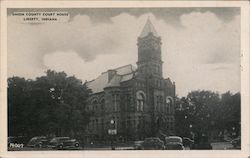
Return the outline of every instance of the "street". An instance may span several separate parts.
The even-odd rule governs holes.
[[[213,142],[215,143],[211,143],[213,151],[214,150],[235,150],[230,142]],[[51,150],[53,149],[45,148],[33,148],[25,147],[23,148],[10,148],[7,150],[11,151],[15,150],[16,151],[33,151],[31,150],[42,151]],[[89,147],[74,149],[77,150],[111,150],[111,147],[109,146],[104,146],[102,147]],[[133,146],[129,145],[127,146],[115,146],[115,150],[133,150],[134,148]],[[190,150],[190,148],[188,147],[186,147],[185,150]]]

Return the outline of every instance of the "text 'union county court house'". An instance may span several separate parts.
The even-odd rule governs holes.
[[[87,109],[91,113],[90,121],[86,130],[87,136],[91,141],[96,140],[106,140],[110,137],[108,133],[109,129],[117,129],[115,135],[116,139],[137,140],[141,140],[147,137],[162,135],[169,135],[174,134],[174,111],[175,85],[169,78],[165,79],[163,78],[162,67],[163,62],[161,58],[161,38],[156,31],[150,20],[148,19],[138,39],[137,45],[138,49],[138,54],[137,69],[131,65],[127,65],[109,70],[101,74],[94,80],[87,82],[87,86],[92,90],[92,94],[89,99]]]

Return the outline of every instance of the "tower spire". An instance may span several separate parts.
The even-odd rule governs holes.
[[[146,23],[147,24],[145,24],[143,29],[139,37],[141,38],[146,36],[150,33],[151,33],[155,36],[158,37],[158,35],[152,23],[151,22],[149,15]]]
[[[161,39],[158,35],[152,23],[151,22],[149,16],[144,27],[138,39],[137,38],[138,54],[138,63],[137,61],[138,68],[138,72],[140,72],[140,73],[148,76],[152,75],[155,76],[162,77],[162,69],[161,50]]]

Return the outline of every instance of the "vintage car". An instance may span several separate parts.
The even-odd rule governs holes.
[[[191,139],[186,137],[183,137],[183,146],[186,147],[190,147],[194,144],[194,140]]]
[[[142,144],[142,149],[145,150],[164,150],[165,148],[164,142],[157,137],[149,137],[151,138],[146,138]]]
[[[31,138],[29,142],[27,143],[27,147],[39,148],[43,148],[47,146],[49,141],[49,139],[47,137],[43,136],[38,136]]]
[[[79,143],[76,139],[72,139],[69,137],[56,137],[52,139],[51,140],[48,145],[49,148],[56,149],[60,149],[58,150],[63,149],[65,150],[70,149],[78,149],[80,147]]]

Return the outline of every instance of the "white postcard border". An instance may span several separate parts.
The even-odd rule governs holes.
[[[249,135],[249,113],[250,109],[249,102],[249,39],[249,2],[245,1],[153,1],[81,1],[1,1],[1,55],[0,62],[1,74],[0,79],[1,83],[0,96],[1,103],[0,110],[1,121],[0,123],[1,127],[0,134],[0,156],[3,157],[45,157],[92,157],[94,158],[107,157],[111,158],[116,157],[137,157],[135,158],[144,157],[142,158],[151,157],[159,157],[157,158],[170,157],[174,158],[181,157],[212,157],[217,158],[230,157],[234,158],[239,157],[246,157],[250,155],[249,150],[250,146],[249,144],[250,140]],[[53,8],[122,8],[145,7],[241,7],[241,51],[242,55],[241,60],[241,92],[242,106],[241,110],[242,140],[242,150],[238,151],[231,150],[219,151],[214,150],[210,151],[17,151],[13,152],[7,151],[7,78],[7,8],[48,8],[46,7]]]

